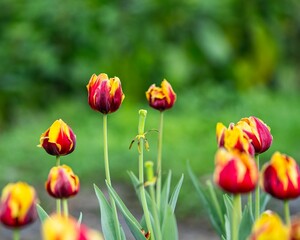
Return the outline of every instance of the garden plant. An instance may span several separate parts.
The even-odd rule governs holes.
[[[125,97],[119,77],[109,78],[107,74],[92,75],[87,85],[88,103],[98,116],[102,117],[102,134],[99,138],[103,145],[103,157],[99,156],[99,160],[104,164],[105,173],[103,179],[105,190],[98,187],[99,183],[95,182],[93,187],[99,203],[101,229],[92,229],[82,223],[83,213],[78,217],[73,216],[68,204],[68,199],[76,196],[80,189],[80,180],[71,167],[64,163],[64,156],[76,151],[76,132],[61,119],[55,120],[49,128],[41,135],[38,147],[42,148],[55,159],[53,166],[50,170],[45,182],[45,190],[56,201],[56,208],[49,212],[44,210],[43,203],[38,200],[38,194],[33,187],[24,182],[9,183],[2,191],[0,211],[0,222],[12,230],[12,240],[22,240],[21,229],[38,219],[41,223],[41,239],[46,240],[124,240],[128,238],[118,217],[122,215],[132,236],[138,240],[174,240],[179,239],[175,210],[184,178],[183,173],[173,186],[171,169],[164,180],[162,175],[164,119],[165,111],[171,109],[176,101],[177,96],[169,82],[164,79],[160,86],[151,85],[145,94],[150,107],[157,111],[150,114],[158,114],[159,124],[156,129],[147,129],[146,122],[148,111],[144,109],[137,110],[138,123],[137,133],[133,133],[128,144],[129,149],[136,152],[138,176],[128,169],[128,173],[143,213],[141,219],[133,215],[114,187],[114,182],[110,172],[109,143],[109,118],[120,108]],[[300,219],[290,217],[289,200],[300,197],[300,170],[296,161],[290,156],[276,151],[268,162],[260,166],[259,156],[270,148],[273,140],[270,127],[257,117],[251,116],[226,126],[222,123],[217,123],[216,128],[217,150],[215,156],[215,168],[212,179],[203,184],[194,173],[187,161],[188,174],[200,198],[202,206],[208,211],[211,222],[221,240],[293,240],[300,239]],[[152,143],[147,140],[148,134],[157,134],[157,161],[144,161],[144,151],[153,151]],[[284,212],[284,221],[279,214],[267,208],[269,200],[273,197],[282,201]],[[108,198],[103,192],[108,191]]]

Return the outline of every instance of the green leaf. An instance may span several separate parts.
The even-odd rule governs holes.
[[[262,191],[260,191],[260,213],[264,212],[266,209],[266,207],[271,198],[272,197],[268,194]]]
[[[167,178],[163,186],[161,194],[160,212],[160,221],[161,223],[165,220],[164,219],[166,213],[167,207],[169,200],[170,189],[171,181],[171,176],[172,174],[170,170],[167,177]]]
[[[170,205],[174,213],[176,205],[180,190],[183,182],[184,177],[183,173],[182,175],[173,192],[170,200]]]
[[[223,238],[229,240],[231,239],[231,225],[230,220],[227,215],[224,216],[225,222],[225,235],[226,237]]]
[[[127,225],[132,233],[136,240],[144,240],[146,239],[144,235],[143,235],[141,231],[142,229],[141,225],[139,223],[131,213],[121,199],[113,188],[106,182],[106,184],[110,193],[110,194],[114,199],[121,212],[123,215]],[[107,238],[110,239],[112,238]]]
[[[48,218],[49,218],[49,216],[45,210],[38,204],[36,204],[36,209],[39,217],[42,223]]]
[[[94,186],[95,192],[99,202],[100,207],[101,219],[102,230],[104,235],[105,239],[117,239],[116,232],[114,225],[113,213],[111,207],[105,197],[101,190],[94,184]]]
[[[81,224],[83,215],[82,212],[80,212],[79,217],[77,223],[80,227]]]
[[[253,222],[252,219],[250,212],[248,208],[248,206],[245,206],[242,216],[242,217],[239,228],[239,240],[246,240],[249,235],[250,235]]]
[[[171,206],[169,205],[167,205],[166,210],[166,214],[164,218],[162,229],[162,239],[178,240],[178,233],[176,219],[175,215]]]

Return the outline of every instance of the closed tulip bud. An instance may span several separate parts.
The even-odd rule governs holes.
[[[112,113],[118,110],[123,101],[125,97],[122,90],[120,79],[117,77],[112,78],[108,78],[107,74],[102,73],[98,75],[93,74],[87,86],[88,94],[88,102],[91,108],[104,114]]]
[[[36,207],[35,206],[38,201],[37,198],[35,189],[26,183],[22,182],[15,183],[11,183],[5,186],[2,191],[0,211],[0,219],[3,224],[9,227],[17,228],[22,227],[31,223],[35,221],[37,217]]]
[[[172,88],[172,87],[168,81],[164,79],[161,84],[161,87],[156,87],[155,83],[151,85],[146,93],[146,97],[151,107],[160,111],[163,111],[172,107],[176,100],[176,95]]]
[[[243,130],[248,136],[251,140],[252,145],[254,146],[255,151],[256,155],[264,152],[269,149],[272,143],[273,138],[270,132],[270,128],[261,120],[258,118],[252,116],[248,118],[243,118],[235,125],[237,126]]]
[[[73,152],[76,144],[76,137],[72,130],[63,120],[59,119],[60,120],[56,120],[41,136],[40,139],[40,143],[37,147],[43,147],[47,153],[51,155],[60,156],[69,154]]]
[[[73,172],[71,168],[66,165],[61,165],[63,166],[57,166],[52,168],[49,173],[48,178],[48,179],[45,184],[45,187],[47,191],[52,197],[60,199],[67,198],[68,198],[77,194],[80,188],[79,178]]]
[[[252,228],[252,230],[251,234],[248,239],[249,240],[290,240],[290,232],[288,227],[283,224],[279,216],[276,214],[270,211],[266,211],[256,220]]]
[[[253,145],[252,147],[251,141],[247,135],[239,128],[230,123],[230,125],[228,129],[221,123],[217,123],[216,130],[216,131],[218,146],[226,148],[228,150],[239,150],[239,151],[247,153],[253,156],[254,156],[255,151]]]
[[[296,162],[292,157],[282,154],[276,151],[272,156],[270,161],[263,166],[262,171],[261,185],[264,190],[265,191],[274,197],[279,199],[286,200],[296,198],[300,195],[300,174],[299,167]]]
[[[215,163],[214,180],[217,185],[227,192],[235,194],[246,193],[254,190],[257,184],[258,180],[258,170],[254,158],[250,155],[246,153],[237,150],[233,150],[229,151],[224,148],[218,148],[215,158]]]

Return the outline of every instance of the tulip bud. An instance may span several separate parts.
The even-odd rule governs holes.
[[[300,174],[299,167],[296,162],[292,157],[282,154],[276,151],[272,156],[270,161],[263,166],[262,171],[262,180],[261,184],[263,189],[268,193],[274,197],[280,199],[286,200],[296,198],[300,195]]]
[[[217,123],[216,130],[217,139],[218,145],[219,147],[223,147],[229,150],[233,150],[233,149],[250,154],[250,155],[254,156],[255,151],[253,145],[252,147],[251,141],[247,135],[239,128],[232,124],[231,123],[228,129],[221,123]]]
[[[35,189],[26,183],[22,182],[15,183],[11,183],[5,186],[2,191],[0,211],[0,219],[3,224],[7,226],[16,228],[24,226],[29,224],[35,221],[37,217],[36,207],[35,206],[37,202],[37,198]]]
[[[62,165],[62,166],[53,167],[50,171],[48,177],[48,179],[45,184],[45,187],[47,191],[52,197],[60,199],[64,198],[68,198],[77,194],[79,190],[80,186],[79,179],[73,172],[71,168],[66,165]]]
[[[156,87],[155,83],[151,85],[146,93],[146,97],[151,107],[160,111],[163,111],[172,107],[176,100],[176,95],[168,81],[164,79],[161,84],[161,87]]]
[[[42,225],[42,232],[43,240],[103,240],[103,239],[102,235],[98,232],[86,227],[84,224],[78,225],[75,219],[70,217],[66,217],[56,214],[54,214],[45,220]]]
[[[73,152],[76,144],[76,137],[72,130],[63,120],[59,119],[60,120],[56,120],[41,136],[40,139],[40,143],[37,147],[43,147],[48,154],[58,156],[65,155],[69,154]]]
[[[252,230],[251,234],[248,239],[249,240],[288,240],[290,239],[290,235],[289,228],[283,224],[279,216],[276,214],[270,211],[266,211],[256,220],[252,228]]]
[[[224,148],[218,148],[215,158],[215,162],[214,181],[218,185],[224,190],[233,194],[246,193],[254,190],[258,181],[258,170],[254,158],[250,155],[246,153],[237,150],[233,150],[229,151]]]
[[[261,120],[255,117],[252,116],[248,118],[243,118],[235,125],[238,127],[242,129],[248,136],[251,140],[253,142],[251,142],[255,150],[255,153],[258,154],[262,153],[269,149],[272,143],[273,138],[270,132],[270,128]]]
[[[122,90],[120,79],[117,77],[112,78],[108,78],[107,74],[102,73],[98,75],[93,74],[87,86],[88,94],[88,101],[91,108],[104,114],[115,112],[119,108],[123,101],[125,97]]]

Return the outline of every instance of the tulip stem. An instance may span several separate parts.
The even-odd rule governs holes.
[[[108,143],[107,124],[107,114],[103,114],[103,139],[104,151],[104,155],[105,173],[107,182],[111,187],[111,182],[109,165],[108,154]],[[120,226],[118,218],[117,210],[115,202],[112,196],[110,194],[110,199],[113,215],[114,224],[117,236],[117,240],[121,240]]]
[[[144,141],[146,139],[141,138],[141,141],[138,142],[139,162],[139,181],[141,185],[140,190],[140,196],[143,210],[147,228],[148,232],[150,232],[151,236],[151,240],[155,240],[154,232],[153,231],[147,203],[146,199],[144,183],[144,163],[143,159]],[[147,112],[146,110],[140,110],[139,112],[139,116],[138,135],[143,137],[144,133],[144,129]]]
[[[163,111],[160,111],[160,115],[159,130],[158,143],[157,162],[157,182],[156,191],[157,205],[160,210],[161,194],[161,186],[162,178],[161,180],[162,170],[162,147],[163,129]]]
[[[14,229],[13,232],[13,240],[20,240],[20,230],[18,229]]]
[[[56,166],[60,166],[60,155],[57,155],[56,158]]]
[[[68,208],[68,204],[67,199],[62,199],[63,209],[65,218],[66,217],[67,218],[69,214]]]
[[[284,209],[286,224],[289,228],[291,224],[290,217],[289,201],[288,200],[284,200]]]
[[[255,192],[255,219],[258,219],[260,215],[260,190],[259,186],[257,186]],[[257,165],[258,170],[260,169],[259,158],[259,156],[258,153],[255,157]]]
[[[239,231],[239,227],[241,219],[241,195],[239,194],[237,194],[233,196],[233,201],[232,218],[232,240],[238,240]]]

